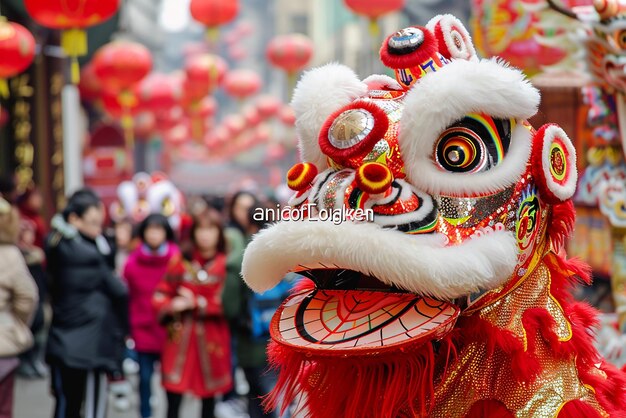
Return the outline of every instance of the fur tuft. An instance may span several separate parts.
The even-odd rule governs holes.
[[[330,221],[309,220],[301,222],[289,222],[279,223],[258,233],[249,245],[244,255],[242,270],[244,280],[254,291],[262,292],[275,286],[284,274],[300,265],[304,268],[318,263],[358,271],[375,277],[386,284],[391,285],[419,294],[436,298],[450,299],[466,295],[479,289],[491,289],[506,281],[510,275],[516,263],[518,251],[516,241],[510,232],[502,231],[491,233],[456,246],[449,246],[437,235],[413,236],[371,223],[357,223],[347,222],[336,224]],[[421,260],[430,260],[426,264]]]
[[[458,59],[473,60],[477,59],[476,51],[469,33],[460,20],[454,16],[449,14],[435,16],[429,21],[426,26],[435,36],[438,41],[440,53],[445,57],[449,59]]]
[[[365,78],[363,81],[368,87],[368,90],[403,90],[402,86],[398,82],[397,80],[387,75],[381,74],[374,74]]]
[[[574,228],[576,215],[574,205],[570,199],[566,201],[552,206],[552,212],[550,218],[550,222],[547,230],[552,247],[557,253],[562,247],[563,249],[566,240],[571,234]]]
[[[367,85],[359,80],[354,71],[343,65],[333,63],[307,71],[296,86],[291,104],[296,116],[296,128],[299,139],[299,145],[301,161],[314,163],[320,172],[328,167],[325,156],[321,153],[318,143],[318,137],[320,129],[330,114],[354,100],[367,94]]]

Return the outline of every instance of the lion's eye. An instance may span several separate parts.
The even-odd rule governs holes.
[[[512,129],[515,124],[515,119],[494,119],[486,115],[478,114],[470,114],[441,133],[435,145],[435,161],[443,170],[460,173],[474,173],[488,170],[496,166],[503,158],[509,147]]]

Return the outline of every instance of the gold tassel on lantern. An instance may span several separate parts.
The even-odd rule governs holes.
[[[134,94],[129,91],[123,91],[118,95],[118,100],[122,107],[123,111],[123,115],[121,121],[121,123],[124,133],[126,144],[131,153],[134,148],[133,118],[131,114],[130,109],[136,106],[138,101]]]
[[[380,32],[380,27],[377,21],[377,19],[370,19],[369,22],[368,26],[369,32],[373,40],[378,40],[381,30]]]
[[[8,83],[6,79],[0,78],[0,97],[5,99],[9,97],[9,87]]]
[[[80,70],[77,57],[79,56],[86,55],[87,51],[87,36],[86,32],[80,29],[70,29],[62,32],[61,37],[61,45],[66,54],[71,57],[71,79],[73,84],[78,84],[80,77]]]
[[[215,45],[217,42],[219,38],[219,28],[215,26],[208,27],[208,28],[206,32],[206,37],[208,41],[211,45]]]

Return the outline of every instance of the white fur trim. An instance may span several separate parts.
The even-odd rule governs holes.
[[[320,172],[328,167],[326,159],[319,147],[318,140],[319,132],[325,121],[331,114],[360,97],[367,96],[367,85],[359,80],[354,71],[343,65],[332,63],[321,67],[313,69],[305,73],[295,88],[291,104],[296,116],[296,129],[299,139],[299,148],[302,161],[314,163]]]
[[[575,194],[578,178],[578,174],[576,164],[576,152],[569,138],[563,129],[555,125],[550,125],[544,133],[542,156],[542,167],[543,173],[546,180],[546,185],[550,191],[556,197],[562,201],[570,199]],[[567,179],[564,185],[560,185],[554,181],[550,169],[550,149],[555,137],[559,137],[565,146],[568,154],[566,163],[567,165],[567,171],[566,175]]]
[[[367,85],[369,90],[383,90],[388,89],[401,91],[403,89],[396,79],[390,77],[390,76],[382,74],[375,74],[369,76],[362,81]]]
[[[152,184],[152,178],[149,173],[143,172],[138,172],[133,176],[132,180],[135,184],[140,194],[145,193]]]
[[[138,202],[139,196],[139,192],[136,185],[133,181],[123,181],[118,185],[117,192],[117,196],[126,215],[131,215]]]
[[[242,276],[253,291],[262,292],[275,286],[285,274],[299,265],[313,266],[319,263],[353,270],[374,276],[383,282],[412,292],[437,298],[450,299],[467,295],[480,290],[491,289],[507,281],[517,262],[518,249],[516,240],[511,232],[503,231],[494,232],[475,239],[471,239],[460,245],[446,247],[446,237],[442,235],[413,236],[391,229],[385,229],[373,223],[354,223],[348,222],[337,225],[331,222],[311,221],[296,222],[282,222],[258,233],[246,249],[243,260]]]
[[[460,20],[454,16],[449,14],[446,14],[433,17],[425,27],[435,34],[436,27],[439,22],[443,34],[443,38],[447,48],[451,55],[451,58],[470,60],[477,59],[477,54],[473,42],[469,33]],[[461,48],[456,46],[455,38],[458,38]]]
[[[162,213],[162,207],[163,203],[166,199],[170,199],[177,209],[180,208],[180,193],[176,187],[171,181],[163,180],[152,185],[147,192],[146,199],[150,207],[152,213]]]
[[[486,172],[471,174],[448,173],[436,168],[434,161],[434,146],[440,134],[449,126],[470,113],[486,113],[495,118],[507,118],[526,119],[535,114],[540,100],[538,91],[527,81],[522,73],[495,60],[476,61],[455,60],[435,73],[426,75],[409,92],[405,100],[405,107],[400,124],[399,142],[409,181],[418,188],[432,194],[444,193],[455,196],[463,196],[469,193],[491,193],[507,187],[516,182],[523,173],[530,155],[531,144],[529,131],[519,123],[514,130],[508,154],[498,166]]]

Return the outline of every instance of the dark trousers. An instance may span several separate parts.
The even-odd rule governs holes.
[[[13,370],[6,375],[0,382],[0,418],[12,418],[14,390],[15,370]]]
[[[53,394],[56,400],[54,412],[54,418],[82,418],[81,410],[84,405],[84,418],[106,418],[106,412],[108,391],[106,373],[89,370],[74,369],[65,366],[53,365],[51,369],[51,377]]]
[[[248,411],[250,418],[258,418],[267,417],[276,418],[278,414],[274,411],[265,414],[262,404],[262,397],[268,394],[273,389],[276,384],[277,380],[276,374],[270,370],[261,367],[247,368],[244,369],[245,376],[250,388],[248,395],[248,403],[249,401]]]
[[[152,395],[151,386],[152,378],[154,371],[154,366],[157,361],[159,361],[160,356],[159,354],[151,353],[137,352],[137,361],[139,365],[139,384],[140,406],[140,412],[141,418],[145,418],[152,417],[152,409],[150,403],[151,393]]]
[[[181,394],[170,392],[166,392],[168,405],[167,410],[167,418],[179,418],[180,407],[182,403],[183,395]],[[201,418],[214,418],[215,399],[211,397],[212,398],[202,398],[202,405]]]

